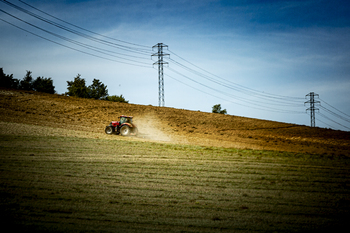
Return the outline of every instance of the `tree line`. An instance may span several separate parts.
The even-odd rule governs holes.
[[[13,78],[13,74],[9,75],[7,75],[3,72],[3,68],[0,68],[0,86],[6,88],[10,88],[22,90],[33,91],[43,92],[53,94],[55,93],[55,88],[53,85],[53,81],[51,78],[39,77],[38,77],[34,80],[32,77],[32,72],[28,71],[22,80],[20,80]]]
[[[96,79],[93,80],[91,86],[86,86],[85,79],[81,78],[81,74],[78,74],[73,81],[67,81],[68,91],[64,94],[68,96],[73,96],[83,98],[87,98],[105,100],[116,102],[129,103],[122,95],[118,96],[117,95],[109,96],[107,86],[103,84],[100,80]],[[17,79],[13,78],[13,74],[9,75],[5,74],[2,67],[0,69],[0,87],[31,91],[35,91],[47,93],[52,94],[56,94],[55,88],[53,85],[53,80],[50,78],[40,77],[40,76],[35,79],[33,79],[31,71],[28,71],[22,80]]]

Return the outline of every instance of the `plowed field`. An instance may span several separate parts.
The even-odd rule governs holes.
[[[251,149],[309,153],[331,156],[350,156],[350,132],[338,131],[270,121],[247,118],[230,115],[215,114],[196,111],[191,111],[171,108],[139,105],[87,99],[31,92],[0,89],[0,121],[4,122],[21,123],[31,125],[48,126],[52,128],[60,128],[73,130],[77,132],[95,133],[95,137],[105,137],[104,128],[112,120],[117,120],[119,115],[134,115],[134,122],[138,125],[140,133],[139,137],[130,137],[129,140],[153,140],[179,144],[188,144],[204,146],[212,146],[230,148]],[[107,136],[112,139],[121,139],[121,136]],[[14,129],[20,132],[22,128]]]

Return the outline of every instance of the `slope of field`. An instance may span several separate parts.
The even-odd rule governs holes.
[[[46,232],[322,232],[337,232],[349,228],[350,204],[349,133],[247,118],[166,108],[117,103],[11,90],[0,90],[0,223],[7,232]],[[126,137],[104,134],[104,127],[121,114],[134,115],[141,132],[138,137]]]
[[[139,140],[154,140],[175,143],[232,148],[239,148],[309,153],[313,153],[334,156],[350,156],[350,132],[338,131],[270,121],[247,118],[230,115],[225,115],[169,108],[120,103],[97,100],[85,99],[40,93],[0,89],[0,121],[5,122],[21,123],[67,129],[104,134],[104,128],[112,120],[117,120],[118,116],[122,114],[135,116],[134,121],[138,125],[140,132]]]

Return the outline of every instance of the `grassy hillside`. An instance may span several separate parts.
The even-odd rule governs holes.
[[[142,135],[139,139],[151,139],[176,143],[206,146],[218,146],[228,148],[253,149],[311,153],[338,156],[350,156],[350,132],[337,131],[328,129],[314,128],[298,125],[226,115],[200,112],[169,108],[110,102],[106,101],[86,99],[30,92],[7,90],[0,90],[0,121],[23,123],[99,133],[103,134],[105,126],[112,120],[116,120],[120,114],[133,115]]]

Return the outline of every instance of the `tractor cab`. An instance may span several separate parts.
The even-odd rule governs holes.
[[[132,118],[134,117],[130,116],[121,115],[119,118],[120,118],[119,123],[120,121],[120,124],[128,123],[132,124]]]

